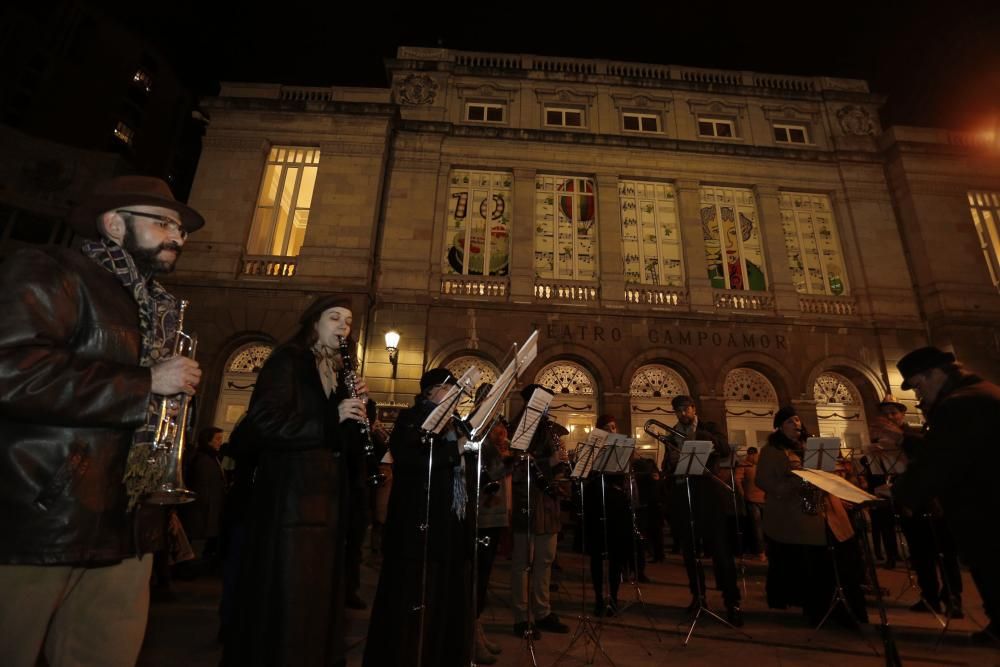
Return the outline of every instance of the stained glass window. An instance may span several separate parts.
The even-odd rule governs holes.
[[[684,281],[675,191],[671,184],[623,180],[619,182],[620,213],[622,228],[622,249],[626,282],[644,284],[677,287],[683,286]]]
[[[843,259],[836,226],[829,197],[825,195],[784,192],[779,199],[785,246],[793,283],[798,292],[810,294],[844,295],[848,290]]]
[[[701,206],[700,211],[709,277],[713,288],[739,290],[765,290],[767,285],[760,231],[758,222],[754,196],[751,190],[715,187],[702,187],[701,192]]]
[[[456,170],[451,173],[449,181],[448,220],[445,263],[446,273],[467,275],[507,275],[509,264],[510,240],[510,224],[512,217],[512,205],[511,188],[513,178],[511,172],[499,172]]]
[[[538,375],[535,382],[551,390],[556,394],[581,394],[590,395],[594,394],[593,382],[589,374],[581,366],[568,362],[558,362],[545,367]]]
[[[595,280],[597,276],[596,262],[597,242],[595,188],[593,179],[563,176],[539,175],[536,179],[535,248],[535,271],[537,277],[548,279]]]
[[[665,366],[659,365],[647,365],[638,369],[633,376],[630,387],[630,397],[635,398],[642,398],[663,399],[667,401],[676,395],[687,395],[689,392],[686,384],[682,377],[675,371]]]
[[[826,372],[817,377],[813,389],[814,398],[818,405],[840,404],[845,405],[859,405],[861,401],[852,383],[844,377],[836,373]]]
[[[727,374],[724,385],[724,395],[727,401],[749,401],[753,402],[778,404],[777,396],[773,386],[767,378],[759,372],[748,368],[735,368]]]

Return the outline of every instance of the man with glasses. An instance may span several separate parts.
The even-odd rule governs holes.
[[[161,468],[151,450],[162,397],[195,393],[202,373],[194,359],[171,356],[178,326],[178,302],[153,277],[172,271],[189,233],[203,227],[203,216],[175,199],[166,183],[156,178],[124,175],[101,184],[72,211],[68,221],[85,240],[80,250],[53,248],[22,250],[0,265],[0,394],[0,534],[7,536],[0,544],[0,664],[32,667],[42,653],[48,665],[135,665],[146,626],[152,556],[146,555],[162,545],[163,516],[157,508],[142,504],[142,498],[159,484]]]

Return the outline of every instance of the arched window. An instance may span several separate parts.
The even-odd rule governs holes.
[[[257,341],[245,345],[237,349],[230,357],[225,366],[213,424],[224,431],[224,438],[227,439],[238,421],[246,412],[258,373],[273,350],[273,345],[265,342]]]
[[[456,358],[444,365],[456,378],[460,377],[471,367],[477,368],[481,374],[479,380],[473,387],[473,397],[478,388],[484,384],[495,384],[500,370],[490,362],[478,356],[469,355]],[[474,404],[472,397],[464,397],[458,407],[459,413],[465,415],[471,410]]]
[[[679,395],[686,395],[690,393],[687,384],[681,375],[665,365],[652,364],[640,367],[633,376],[630,385],[631,433],[636,439],[636,445],[639,455],[657,456],[659,466],[662,458],[660,449],[652,438],[646,434],[643,428],[647,420],[654,419],[673,425],[672,397]]]
[[[550,405],[549,415],[571,431],[566,439],[567,449],[573,449],[578,441],[584,440],[596,421],[597,402],[594,381],[589,372],[578,364],[567,361],[559,361],[547,365],[537,374],[535,382],[551,390],[555,395]]]
[[[779,407],[777,394],[772,384],[761,372],[748,368],[742,367],[731,370],[726,377],[723,390],[726,403],[727,428],[731,444],[741,447],[753,445],[759,447],[766,443],[767,438],[773,430],[773,416]]]
[[[821,436],[840,437],[845,446],[859,451],[865,441],[868,429],[864,415],[863,404],[858,389],[848,378],[835,372],[827,371],[818,376],[813,387],[813,396],[817,403],[817,414]]]

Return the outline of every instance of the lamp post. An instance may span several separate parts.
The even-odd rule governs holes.
[[[389,360],[392,367],[392,372],[391,376],[394,380],[396,377],[398,357],[398,349],[400,338],[400,334],[394,330],[391,330],[385,333],[385,341],[386,349],[389,354]]]

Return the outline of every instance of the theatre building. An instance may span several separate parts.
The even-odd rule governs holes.
[[[1000,377],[1000,264],[1000,143],[993,137],[922,128],[881,128],[878,111],[883,99],[860,80],[790,76],[594,60],[402,47],[388,65],[390,88],[308,88],[269,84],[228,83],[205,106],[211,118],[190,201],[209,221],[189,242],[171,285],[192,303],[188,315],[206,372],[200,420],[230,430],[246,406],[256,373],[274,345],[293,334],[299,314],[318,293],[337,292],[351,297],[365,376],[385,415],[411,402],[424,368],[478,366],[488,381],[508,362],[512,346],[539,330],[539,354],[522,378],[554,389],[553,414],[580,439],[605,412],[638,436],[650,417],[673,423],[668,402],[678,392],[695,396],[703,419],[724,426],[734,444],[762,443],[778,405],[794,404],[810,430],[860,445],[879,399],[889,390],[912,406],[893,364],[906,352],[931,341],[993,379]],[[391,364],[384,335],[398,332],[398,360]]]

